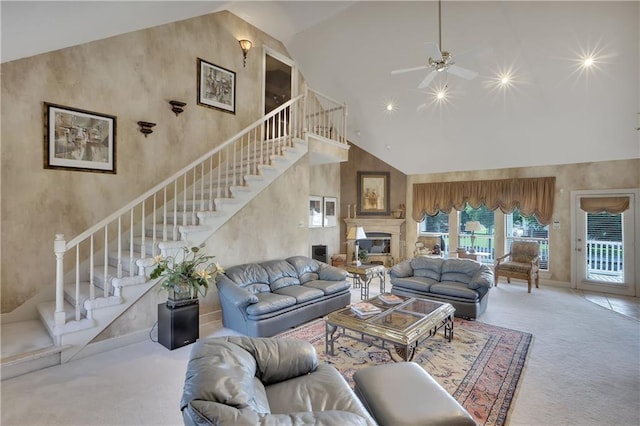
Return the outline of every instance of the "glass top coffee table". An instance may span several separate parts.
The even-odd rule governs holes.
[[[330,355],[334,355],[334,343],[340,336],[365,341],[365,336],[369,337],[367,342],[387,350],[393,359],[393,355],[390,350],[391,344],[394,348],[396,353],[405,361],[411,361],[415,352],[417,345],[430,337],[435,335],[440,328],[444,329],[444,337],[450,342],[453,336],[454,315],[455,309],[451,304],[417,298],[397,296],[399,302],[394,304],[385,303],[380,299],[381,295],[365,301],[380,309],[380,312],[365,316],[361,316],[348,307],[330,313],[326,319],[325,352]]]

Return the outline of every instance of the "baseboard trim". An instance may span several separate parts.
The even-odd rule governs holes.
[[[73,358],[73,360],[81,359],[90,356],[116,349],[133,344],[141,342],[145,340],[150,339],[149,334],[152,329],[144,329],[126,335],[114,337],[109,339],[89,344],[77,353]]]

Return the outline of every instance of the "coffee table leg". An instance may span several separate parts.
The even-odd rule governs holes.
[[[334,336],[336,332],[338,327],[326,322],[325,331],[325,353],[334,356],[334,343],[336,339]],[[328,349],[330,344],[330,350]]]
[[[447,338],[450,343],[452,339],[454,332],[454,320],[452,315],[445,320],[444,330],[444,334],[445,338]]]
[[[395,345],[394,344],[396,353],[405,361],[410,362],[408,361],[412,361],[417,346],[417,342],[404,346],[399,345]]]
[[[364,275],[365,276],[360,276],[361,296],[361,300],[365,300],[369,298],[369,286],[373,277],[374,276],[370,276]]]

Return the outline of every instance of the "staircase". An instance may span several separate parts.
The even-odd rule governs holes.
[[[346,107],[305,87],[305,93],[287,102],[103,220],[68,242],[63,235],[55,235],[54,250],[56,258],[55,293],[36,305],[40,323],[32,319],[6,324],[3,314],[3,347],[13,335],[20,339],[21,330],[38,328],[37,324],[43,324],[48,336],[41,332],[37,338],[45,343],[38,347],[27,347],[15,354],[2,353],[2,379],[49,366],[68,362],[76,357],[93,339],[162,279],[148,279],[156,255],[180,257],[183,247],[197,245],[205,241],[267,186],[308,152],[310,143],[329,146],[317,149],[319,162],[327,162],[328,153],[338,150],[338,161],[345,161],[348,149],[346,142]]]

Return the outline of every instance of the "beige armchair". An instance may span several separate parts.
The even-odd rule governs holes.
[[[511,251],[503,256],[496,259],[494,269],[494,275],[495,285],[498,286],[498,277],[503,276],[507,278],[509,284],[511,278],[515,278],[527,280],[528,284],[528,293],[531,293],[531,289],[532,279],[534,279],[536,288],[539,288],[539,243],[528,241],[514,241],[511,246]]]
[[[431,256],[442,256],[442,251],[440,250],[438,254],[434,254],[434,249],[436,245],[440,249],[440,243],[441,241],[439,236],[419,236],[415,244],[414,253],[414,257]]]

